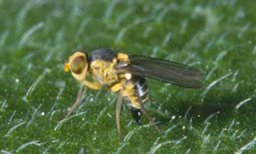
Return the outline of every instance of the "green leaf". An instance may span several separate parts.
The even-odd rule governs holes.
[[[5,153],[170,153],[255,153],[256,121],[256,92],[255,88],[256,52],[255,40],[256,32],[256,19],[254,2],[248,0],[238,1],[234,0],[196,1],[191,0],[179,1],[132,0],[128,1],[109,0],[101,1],[84,1],[80,0],[70,1],[32,0],[28,1],[20,0],[2,1],[0,3],[0,109],[0,152]],[[110,48],[131,54],[136,54],[170,60],[192,65],[205,72],[205,87],[199,90],[186,89],[151,80],[148,82],[150,90],[149,96],[151,101],[146,104],[146,109],[158,121],[157,125],[165,131],[165,137],[161,136],[149,123],[144,116],[142,125],[138,125],[132,121],[128,108],[123,104],[121,116],[121,125],[124,141],[119,143],[115,119],[115,108],[117,96],[105,89],[98,91],[88,90],[82,102],[66,121],[58,125],[74,102],[80,86],[70,74],[63,71],[63,65],[70,55],[77,50],[84,50],[89,52],[98,48]]]

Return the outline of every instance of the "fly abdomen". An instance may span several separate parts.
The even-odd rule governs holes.
[[[139,106],[146,102],[146,101],[148,97],[148,88],[146,82],[146,80],[144,78],[140,77],[133,76],[132,81],[135,86],[134,87],[134,94],[136,99],[133,99],[136,101],[130,103],[134,104],[137,104]],[[138,107],[131,106],[131,108],[130,110],[133,118],[139,125],[141,122],[141,117],[142,111],[141,113],[141,108],[136,108]]]
[[[148,98],[148,87],[146,83],[146,80],[144,78],[140,77],[134,77],[135,89],[136,94],[138,98],[138,102],[139,101],[142,103],[146,102],[146,101]]]

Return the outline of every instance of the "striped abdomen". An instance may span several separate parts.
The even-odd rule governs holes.
[[[134,93],[135,97],[134,95],[136,101],[135,102],[131,102],[131,104],[136,104],[140,106],[141,103],[141,105],[147,101],[148,97],[148,88],[146,82],[146,80],[144,78],[140,77],[134,77],[134,75],[132,81],[135,86],[134,87]],[[130,110],[133,118],[139,125],[141,122],[141,117],[142,111],[141,113],[141,108],[138,108],[131,106]]]
[[[143,103],[147,101],[148,97],[148,87],[145,79],[141,77],[134,77],[133,81],[135,85],[135,92],[138,98],[138,101],[140,101],[140,103]]]

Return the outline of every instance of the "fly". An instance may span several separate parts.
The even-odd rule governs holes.
[[[120,119],[120,115],[122,99],[125,99],[130,109],[133,118],[137,123],[141,124],[141,117],[142,113],[148,118],[150,122],[158,131],[162,133],[161,129],[156,126],[150,116],[145,110],[143,104],[148,100],[148,87],[146,82],[146,78],[150,78],[187,88],[200,88],[203,86],[202,81],[203,76],[201,71],[187,65],[165,60],[140,56],[130,55],[123,53],[118,53],[110,49],[98,49],[93,51],[90,57],[86,52],[77,51],[69,57],[69,60],[65,64],[64,69],[66,72],[71,71],[72,76],[82,84],[82,85],[91,89],[98,90],[106,86],[110,91],[119,93],[116,106],[116,121],[119,137],[121,136]]]

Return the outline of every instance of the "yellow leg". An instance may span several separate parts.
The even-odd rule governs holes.
[[[82,80],[81,83],[87,87],[91,88],[92,89],[97,90],[101,89],[102,85],[100,83],[96,82],[90,82],[86,80]]]
[[[110,87],[110,89],[112,92],[116,92],[121,90],[123,86],[122,87],[122,83],[118,83],[114,84],[114,85]]]

